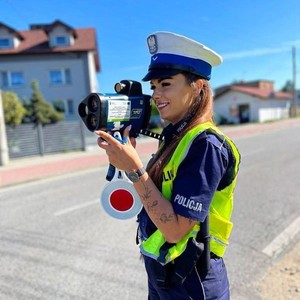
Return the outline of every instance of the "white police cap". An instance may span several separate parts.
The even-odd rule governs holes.
[[[202,44],[184,36],[168,32],[155,32],[148,37],[147,40],[149,51],[151,55],[151,61],[149,66],[147,75],[141,80],[146,81],[157,78],[162,78],[174,75],[183,72],[189,72],[198,75],[203,78],[209,80],[211,76],[211,71],[213,66],[216,66],[222,63],[222,57],[214,51]]]

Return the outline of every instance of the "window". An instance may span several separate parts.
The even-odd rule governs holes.
[[[18,71],[8,72],[4,71],[6,72],[1,72],[1,78],[2,86],[5,87],[16,87],[23,86],[25,82],[24,80],[24,76],[23,72]]]
[[[8,48],[12,47],[10,45],[10,39],[8,38],[0,38],[0,49],[3,48]]]
[[[24,84],[24,80],[23,73],[21,72],[12,72],[11,75],[11,86],[22,86]]]
[[[1,72],[1,78],[2,86],[4,87],[8,87],[9,85],[9,79],[8,72]]]
[[[53,85],[64,85],[71,84],[71,74],[70,69],[57,69],[53,70],[50,70],[50,83]]]
[[[54,38],[54,42],[56,46],[64,46],[69,45],[69,39],[65,36],[57,36]]]
[[[67,102],[67,113],[70,115],[74,115],[75,112],[74,107],[74,101],[72,99],[68,99]]]

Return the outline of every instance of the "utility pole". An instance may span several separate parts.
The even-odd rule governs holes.
[[[297,94],[296,77],[296,49],[294,45],[292,48],[292,56],[293,74],[293,102],[292,109],[293,113],[292,115],[293,117],[297,117],[297,108],[298,110],[297,103]]]
[[[8,149],[6,132],[5,125],[4,115],[2,101],[2,94],[0,89],[0,166],[3,166],[8,164],[9,160]]]

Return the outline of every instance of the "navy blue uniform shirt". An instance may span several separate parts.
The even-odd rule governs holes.
[[[214,193],[217,189],[221,189],[220,184],[228,165],[229,158],[228,151],[223,142],[214,135],[204,131],[195,138],[186,156],[179,166],[176,177],[173,183],[173,189],[171,201],[176,214],[201,222],[203,222],[208,213],[210,204]],[[144,208],[139,215],[138,220],[142,238],[146,238],[157,229],[148,216]],[[178,133],[179,129],[183,128],[186,123],[184,120],[174,125],[169,125],[163,132],[166,148],[174,135]]]
[[[176,214],[198,221],[203,222],[209,210],[209,208],[213,195],[217,189],[221,179],[225,172],[228,162],[228,155],[227,150],[221,143],[215,135],[209,134],[203,132],[194,140],[190,148],[186,157],[179,166],[176,177],[173,183],[173,189],[171,201]]]

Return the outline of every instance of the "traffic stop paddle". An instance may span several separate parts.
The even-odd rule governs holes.
[[[132,182],[130,181],[125,172],[117,169],[116,168],[114,176],[110,182],[106,184],[101,194],[101,203],[104,210],[107,214],[114,218],[123,220],[132,218],[136,216],[140,212],[142,205],[138,194],[133,186]]]

